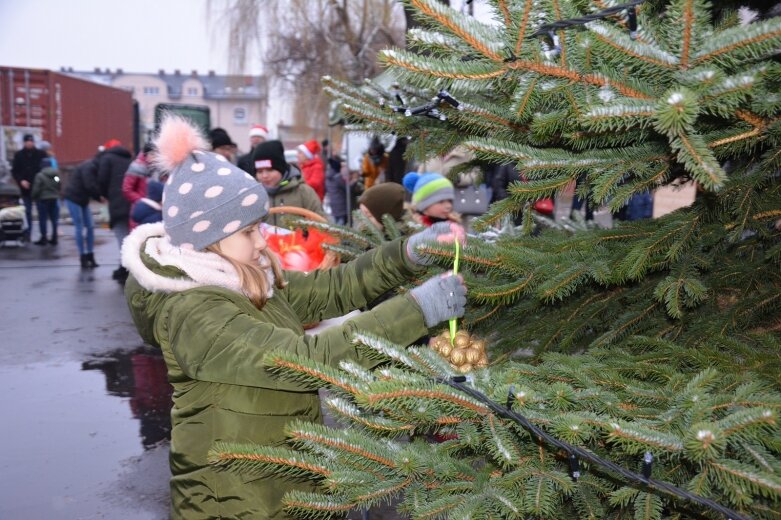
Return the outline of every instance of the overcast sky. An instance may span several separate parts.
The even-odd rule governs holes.
[[[169,72],[177,68],[184,72],[213,70],[222,74],[229,72],[226,45],[227,37],[216,22],[209,23],[206,13],[206,0],[0,0],[0,65],[59,70],[61,66],[72,67],[76,70],[111,69],[121,68],[126,72],[156,72],[162,68]],[[258,73],[260,67],[256,63],[247,73]]]
[[[0,0],[0,65],[58,70],[62,67],[90,71],[97,67],[114,70],[121,67],[125,72],[156,72],[161,69],[171,72],[176,68],[187,74],[194,69],[204,73],[211,69],[221,75],[228,72],[227,29],[213,12],[209,17],[206,11],[207,0]],[[262,69],[258,58],[248,61],[247,74],[258,74]],[[475,14],[479,19],[487,12],[485,0],[475,0]],[[463,0],[452,0],[451,5],[457,9],[465,9]],[[220,0],[212,0],[215,6],[223,5]]]

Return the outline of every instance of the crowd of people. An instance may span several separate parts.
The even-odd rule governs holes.
[[[308,140],[295,147],[296,161],[289,161],[282,141],[270,138],[268,128],[255,124],[248,131],[250,149],[244,155],[225,129],[213,128],[204,136],[187,120],[170,114],[163,122],[159,134],[136,155],[114,138],[105,142],[94,156],[75,167],[63,184],[54,151],[45,141],[36,146],[33,136],[25,136],[23,148],[15,155],[12,173],[20,189],[28,222],[32,222],[32,203],[37,207],[40,237],[32,244],[57,246],[60,199],[64,201],[73,223],[74,236],[83,269],[97,268],[92,203],[105,204],[108,223],[120,249],[121,263],[112,276],[123,284],[132,319],[144,341],[162,350],[173,391],[171,462],[172,518],[258,517],[283,519],[282,494],[292,489],[311,489],[312,484],[271,478],[247,479],[229,472],[216,472],[208,463],[208,449],[217,441],[276,445],[284,441],[284,427],[295,419],[321,421],[317,390],[305,384],[278,379],[266,369],[266,354],[277,351],[293,353],[334,366],[349,359],[369,369],[378,361],[363,356],[352,343],[352,331],[367,331],[404,345],[425,340],[430,328],[464,313],[467,289],[462,278],[451,273],[433,276],[407,292],[398,288],[419,277],[432,260],[418,248],[427,243],[465,243],[468,212],[508,196],[508,185],[523,178],[511,165],[487,165],[480,176],[467,172],[451,182],[449,168],[473,160],[461,148],[435,161],[414,166],[403,157],[407,140],[384,141],[379,135],[365,140],[365,147],[344,140],[340,150],[327,141]],[[272,208],[291,206],[306,209],[338,225],[352,226],[352,210],[357,210],[380,231],[390,220],[404,227],[406,234],[337,267],[309,272],[283,271],[262,230],[283,224]],[[304,324],[347,315],[357,309],[360,313],[316,334],[305,334]]]

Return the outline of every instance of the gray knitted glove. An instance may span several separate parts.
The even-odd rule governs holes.
[[[463,316],[466,303],[466,288],[461,277],[456,275],[447,274],[445,275],[438,275],[428,280],[421,285],[411,290],[410,293],[422,309],[426,326],[430,328],[447,319]]]
[[[457,238],[465,245],[465,233],[462,227],[456,223],[448,222],[439,222],[424,230],[410,236],[407,243],[406,250],[408,256],[413,263],[420,265],[429,265],[433,263],[433,258],[421,254],[417,251],[417,247],[426,243],[432,243],[436,242],[451,243]]]

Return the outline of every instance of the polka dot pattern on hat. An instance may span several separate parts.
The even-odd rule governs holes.
[[[204,195],[207,198],[214,198],[218,196],[223,192],[224,188],[221,186],[216,186],[216,185],[207,189]]]
[[[211,224],[212,223],[208,220],[201,220],[196,223],[192,228],[194,232],[199,233],[206,231],[210,226]]]
[[[205,169],[205,164],[203,163],[196,162],[191,166],[191,170],[194,172],[203,172]]]
[[[255,203],[258,199],[258,195],[253,193],[247,196],[241,201],[241,205],[246,207],[251,205]]]
[[[241,221],[239,220],[235,220],[230,222],[223,227],[223,232],[228,233],[233,233],[239,229],[241,225]]]
[[[231,169],[226,167],[222,167],[217,170],[217,174],[221,176],[225,176],[230,175],[232,171]]]

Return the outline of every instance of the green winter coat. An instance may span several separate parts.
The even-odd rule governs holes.
[[[31,196],[32,200],[45,200],[58,199],[60,196],[60,190],[61,172],[51,167],[47,167],[36,174],[32,187]]]
[[[207,464],[207,452],[215,441],[283,445],[285,425],[296,419],[321,422],[320,402],[315,388],[273,376],[264,366],[263,357],[273,350],[292,352],[335,367],[341,360],[353,360],[368,368],[377,363],[363,357],[350,342],[354,331],[372,332],[399,344],[408,345],[427,333],[422,312],[410,295],[397,296],[366,312],[313,336],[304,335],[302,324],[340,316],[365,305],[392,287],[399,286],[413,275],[417,268],[407,260],[404,240],[396,240],[335,269],[310,273],[284,272],[289,285],[276,291],[260,311],[242,294],[216,286],[204,286],[171,293],[142,288],[139,279],[151,287],[145,269],[167,280],[186,276],[178,268],[160,265],[141,250],[146,237],[136,241],[133,237],[151,225],[137,227],[123,245],[123,264],[132,272],[124,290],[133,319],[144,341],[162,348],[173,390],[171,465],[172,519],[248,518],[267,519],[288,518],[281,510],[281,499],[286,490],[311,488],[311,484],[276,478],[261,478],[214,470]]]
[[[280,186],[273,194],[269,193],[270,204],[272,207],[285,206],[290,206],[302,208],[310,210],[324,217],[326,216],[319,197],[316,192],[299,177],[293,177],[287,181],[287,184]],[[270,224],[277,226],[281,224],[280,216],[276,215],[268,215],[265,220]]]

